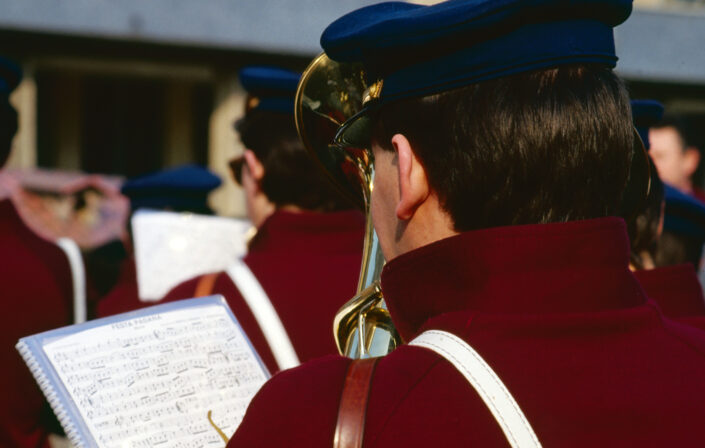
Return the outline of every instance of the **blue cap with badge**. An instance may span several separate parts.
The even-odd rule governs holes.
[[[168,209],[179,211],[190,211],[200,213],[209,212],[207,201],[208,194],[222,183],[220,178],[208,170],[197,165],[186,165],[153,173],[130,179],[123,184],[121,192],[130,199],[131,206],[133,210],[141,208]]]
[[[384,80],[379,99],[381,103],[412,96],[423,96],[482,81],[538,69],[573,63],[599,63],[614,67],[617,62],[612,28],[627,19],[632,9],[632,0],[452,0],[429,6],[400,2],[383,3],[362,8],[345,15],[328,26],[321,38],[321,45],[330,59],[340,62],[363,62],[370,82]]]
[[[359,148],[369,142],[369,111],[389,102],[406,98],[425,96],[480,82],[535,70],[577,63],[594,63],[614,67],[617,61],[612,28],[626,21],[632,10],[632,0],[451,0],[429,6],[400,2],[388,2],[364,7],[343,16],[328,26],[321,38],[321,46],[332,61],[347,63],[362,63],[370,87],[368,100],[361,111],[341,126],[335,140]]]
[[[256,110],[294,114],[294,99],[300,78],[300,74],[293,71],[277,67],[263,66],[244,67],[239,74],[241,83],[249,95],[246,107],[246,112]]]
[[[649,128],[655,125],[662,119],[664,111],[663,105],[658,101],[646,99],[648,100],[632,100],[631,103],[633,122],[647,150],[650,148],[649,140],[648,138]]]

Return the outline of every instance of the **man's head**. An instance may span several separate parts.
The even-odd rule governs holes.
[[[579,65],[548,69],[506,77],[419,99],[404,100],[384,107],[377,114],[373,142],[377,173],[388,175],[399,182],[374,179],[373,208],[377,229],[383,242],[393,238],[403,252],[423,241],[404,241],[404,229],[416,219],[428,220],[426,213],[415,217],[417,209],[424,211],[425,201],[431,198],[447,216],[448,233],[500,226],[569,221],[616,215],[627,179],[633,138],[627,94],[622,83],[607,67]],[[425,184],[422,194],[406,196],[413,184]],[[404,176],[415,167],[419,168],[418,178],[406,180]],[[390,198],[395,198],[381,218],[382,208]],[[426,227],[432,222],[421,222]]]
[[[245,189],[248,214],[255,225],[259,226],[274,209],[281,208],[327,212],[351,208],[324,176],[304,149],[297,132],[293,115],[294,107],[293,100],[300,75],[286,70],[268,67],[251,67],[241,70],[241,82],[250,95],[245,117],[236,123],[236,128],[246,149],[242,157],[231,163],[236,179]]]
[[[700,162],[700,153],[694,144],[690,136],[690,131],[684,118],[675,115],[666,117],[658,124],[650,129],[649,138],[651,146],[650,153],[661,177],[664,182],[677,188],[682,191],[689,193],[693,191],[693,183],[692,178],[697,169]]]
[[[373,220],[387,259],[458,232],[497,226],[556,222],[616,215],[629,174],[633,140],[629,101],[624,85],[610,70],[615,61],[611,27],[627,17],[632,3],[615,1],[576,2],[567,7],[564,2],[487,1],[483,2],[455,1],[422,10],[418,6],[378,5],[378,16],[370,26],[344,33],[361,17],[344,17],[323,34],[324,48],[334,60],[364,60],[375,77],[382,80],[382,95],[370,112],[373,121],[372,146],[375,158],[375,184],[372,201]],[[385,42],[386,48],[370,55],[374,42]],[[372,6],[356,15],[372,15]],[[419,30],[419,22],[433,27]],[[359,48],[350,50],[356,37]],[[403,57],[413,60],[402,64]]]
[[[9,96],[18,84],[21,79],[22,75],[20,67],[10,60],[0,57],[0,168],[5,164],[10,154],[12,141],[18,128],[18,116],[16,111],[9,101]]]

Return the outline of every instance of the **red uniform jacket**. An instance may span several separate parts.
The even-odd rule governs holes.
[[[40,417],[45,404],[44,397],[27,367],[14,347],[19,338],[66,325],[71,322],[73,289],[70,266],[65,254],[60,248],[36,235],[26,226],[9,200],[2,200],[0,204],[0,284],[3,309],[0,325],[0,335],[3,348],[0,355],[0,364],[3,370],[0,381],[0,447],[29,447],[48,446],[46,430],[40,426]]]
[[[110,292],[98,302],[96,312],[98,317],[105,317],[130,311],[145,307],[154,303],[142,302],[139,298],[136,269],[134,257],[130,255],[123,263],[118,281]]]
[[[616,217],[578,222],[497,228],[464,233],[401,255],[387,264],[382,275],[383,292],[396,325],[405,341],[426,329],[450,330],[473,346],[499,375],[524,412],[544,447],[704,446],[705,442],[705,332],[668,320],[648,299],[628,268],[629,244],[624,222]],[[481,399],[452,365],[434,353],[419,347],[403,346],[379,361],[372,381],[363,447],[508,447],[507,440]],[[228,447],[331,447],[342,385],[349,360],[338,356],[330,356],[275,375],[256,395]]]
[[[680,265],[664,267],[651,270],[645,270],[634,272],[649,298],[654,300],[659,306],[665,315],[684,323],[705,329],[705,299],[703,295],[702,287],[698,279],[694,268],[690,263]]]
[[[337,310],[355,294],[361,262],[364,231],[364,217],[357,211],[325,213],[277,211],[266,220],[251,243],[244,261],[254,274],[267,294],[284,326],[301,362],[337,352],[333,337],[332,322]],[[278,368],[271,351],[252,313],[240,293],[227,274],[221,272],[216,281],[212,293],[223,295],[270,372],[277,372]],[[165,297],[165,301],[194,297],[198,278],[178,286]]]

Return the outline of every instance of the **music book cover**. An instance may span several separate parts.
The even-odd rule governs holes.
[[[246,235],[252,228],[250,221],[223,217],[149,210],[139,210],[133,216],[131,222],[134,244],[139,296],[141,300],[147,302],[160,300],[175,286],[196,276],[212,272],[222,271],[246,254]]]
[[[71,442],[77,447],[126,448],[169,447],[222,447],[226,444],[216,427],[229,437],[235,432],[251,399],[270,375],[221,295],[169,303],[45,332],[20,339],[16,346],[49,402]]]

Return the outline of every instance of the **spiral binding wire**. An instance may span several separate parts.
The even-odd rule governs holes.
[[[65,407],[61,402],[56,390],[52,386],[44,370],[40,366],[28,345],[25,341],[19,341],[16,348],[24,360],[55,414],[71,443],[77,448],[81,448],[86,446],[80,437],[78,431]]]

